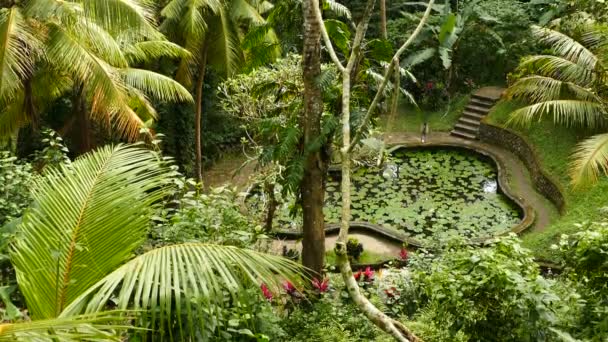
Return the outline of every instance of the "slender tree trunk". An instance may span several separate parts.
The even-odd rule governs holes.
[[[84,85],[81,83],[75,86],[72,102],[73,117],[74,117],[77,123],[76,127],[77,131],[79,145],[78,148],[78,153],[83,154],[88,152],[92,149],[91,128],[89,114],[87,111],[84,95]]]
[[[199,62],[199,72],[196,87],[195,117],[195,178],[198,183],[202,182],[202,149],[201,145],[202,131],[202,121],[203,89],[206,70],[208,46],[206,40],[203,44],[201,58]]]
[[[268,196],[268,206],[265,227],[266,232],[269,233],[273,230],[273,221],[275,214],[277,203],[275,193],[275,184],[268,182],[265,187],[265,190]]]
[[[336,261],[350,296],[366,317],[380,328],[391,335],[400,342],[421,341],[409,329],[402,324],[392,319],[373,305],[360,291],[357,282],[353,277],[352,269],[348,257],[346,248],[351,218],[350,178],[351,168],[351,153],[372,115],[394,70],[399,71],[399,58],[420,32],[430,15],[434,0],[430,0],[423,16],[417,27],[412,34],[394,55],[384,74],[384,79],[367,111],[362,123],[357,129],[351,141],[350,103],[351,89],[351,73],[361,52],[361,44],[366,32],[370,17],[376,0],[368,0],[363,18],[357,26],[357,31],[352,46],[352,50],[346,68],[341,62],[335,53],[330,39],[325,29],[321,25],[322,35],[331,58],[341,72],[342,78],[342,131],[343,145],[341,149],[342,161],[342,180],[341,184],[342,202],[342,211],[339,235],[335,244]],[[316,7],[315,18],[319,24],[323,22],[321,11]],[[311,0],[317,7],[319,0]],[[399,98],[393,97],[394,102]]]
[[[326,171],[326,166],[320,150],[305,152],[306,159],[303,178],[300,188],[302,198],[303,218],[303,247],[302,258],[303,264],[319,276],[323,272],[325,252],[325,239],[323,207],[324,203],[324,179]],[[302,3],[304,22],[303,69],[304,87],[304,110],[302,122],[305,150],[321,133],[321,120],[323,109],[322,95],[320,87],[316,81],[321,72],[321,61],[320,57],[321,49],[321,31],[320,24],[315,17],[315,7],[319,4],[310,0],[306,0]]]
[[[387,19],[386,4],[386,0],[380,0],[380,17],[381,35],[382,39],[386,40],[388,39],[387,28]]]

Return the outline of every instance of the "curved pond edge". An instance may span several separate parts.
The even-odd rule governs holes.
[[[512,189],[509,184],[505,164],[500,155],[485,149],[481,146],[475,146],[465,143],[467,142],[452,141],[448,142],[428,142],[424,143],[420,142],[404,144],[392,144],[387,147],[387,151],[392,152],[399,149],[434,148],[457,148],[474,152],[483,156],[493,161],[497,169],[497,179],[500,191],[519,208],[522,217],[521,221],[510,229],[498,234],[470,240],[472,245],[481,244],[490,239],[510,233],[520,234],[531,227],[534,224],[536,216],[534,208],[523,198],[517,195]],[[380,235],[389,240],[406,245],[410,248],[417,249],[426,247],[422,242],[396,230],[379,225],[366,222],[350,222],[350,232],[357,232],[375,235]],[[275,230],[274,235],[278,238],[292,240],[297,240],[302,238],[303,234],[300,232],[281,230]],[[338,234],[340,228],[340,224],[326,224],[325,231],[326,235],[331,235]],[[334,165],[330,170],[336,170]]]
[[[481,120],[478,137],[481,142],[500,147],[514,154],[524,163],[530,174],[534,185],[537,191],[552,202],[562,215],[566,210],[566,202],[563,194],[564,192],[561,186],[548,174],[539,161],[538,153],[528,139],[516,132],[505,127],[487,122],[488,118]]]

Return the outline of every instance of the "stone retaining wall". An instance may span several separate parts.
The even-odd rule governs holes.
[[[537,190],[554,204],[559,209],[560,213],[564,213],[566,205],[563,194],[560,188],[543,169],[538,161],[537,153],[524,137],[511,130],[482,121],[480,125],[478,137],[480,141],[502,147],[512,152],[522,160],[530,172],[532,179]]]

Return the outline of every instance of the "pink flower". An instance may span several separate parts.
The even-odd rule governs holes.
[[[291,295],[292,294],[296,292],[296,289],[292,283],[288,281],[286,281],[283,283],[283,287],[287,293]]]
[[[402,248],[399,254],[400,259],[404,261],[406,261],[408,258],[408,253],[407,249],[403,248]]]
[[[262,283],[261,286],[261,290],[264,296],[268,301],[272,301],[273,297],[273,295],[271,291],[269,289],[265,283]]]
[[[368,281],[373,280],[374,275],[374,271],[368,266],[365,270],[363,274]]]
[[[329,278],[324,278],[323,281],[319,281],[316,277],[312,282],[313,287],[319,291],[319,293],[324,293],[328,291]]]

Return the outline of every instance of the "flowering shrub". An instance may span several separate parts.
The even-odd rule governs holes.
[[[273,298],[273,294],[272,293],[269,289],[266,284],[262,283],[261,286],[261,290],[263,294],[264,297],[270,302],[271,302]]]
[[[321,282],[318,278],[313,279],[312,284],[314,289],[320,294],[326,293],[328,291],[329,287],[329,278],[325,277]]]

